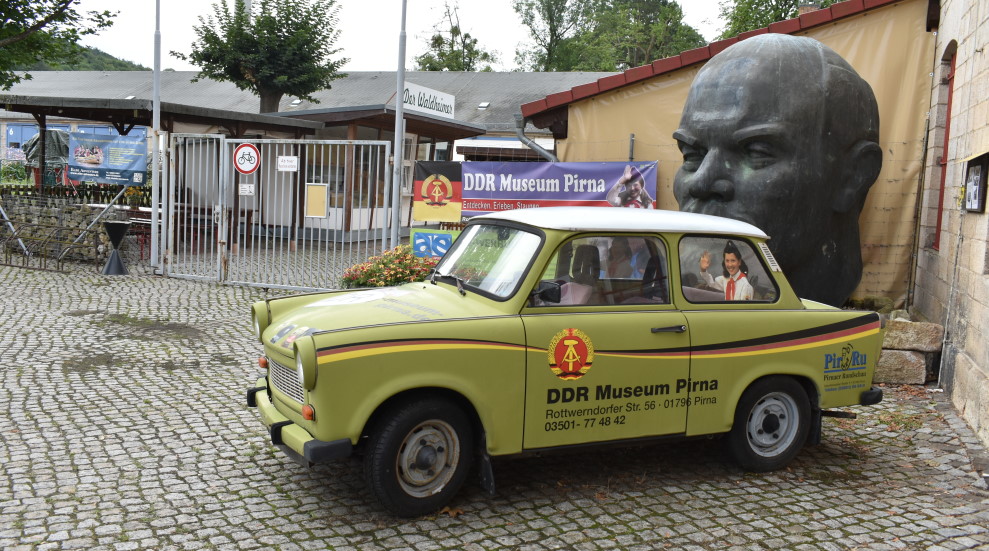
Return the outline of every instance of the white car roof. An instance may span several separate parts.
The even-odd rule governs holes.
[[[587,231],[624,232],[662,232],[723,234],[738,235],[769,239],[763,231],[748,223],[732,219],[708,215],[666,210],[604,207],[542,207],[495,212],[475,217],[471,220],[496,219],[517,222],[543,228],[578,232]]]

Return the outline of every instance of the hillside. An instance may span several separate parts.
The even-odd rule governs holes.
[[[83,71],[148,71],[150,68],[114,57],[98,49],[83,47],[79,59],[70,63],[36,63],[29,66],[17,66],[15,70],[39,71],[54,70],[70,71],[74,70]]]

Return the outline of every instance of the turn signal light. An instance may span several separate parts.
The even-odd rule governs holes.
[[[315,414],[314,408],[309,404],[303,406],[301,412],[304,419],[310,421],[314,420]]]
[[[268,359],[264,356],[262,356],[258,358],[258,365],[263,369],[267,369],[268,367]]]

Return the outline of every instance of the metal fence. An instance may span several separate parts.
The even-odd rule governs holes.
[[[390,142],[378,141],[230,140],[218,135],[174,134],[170,139],[166,193],[166,243],[162,265],[166,275],[273,288],[300,289],[337,289],[344,269],[384,250],[393,206],[388,203],[391,175],[389,168]]]

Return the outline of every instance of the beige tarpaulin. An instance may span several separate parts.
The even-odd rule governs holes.
[[[924,141],[932,81],[934,36],[925,31],[928,1],[908,0],[798,33],[821,41],[847,60],[874,89],[880,109],[880,143],[883,149],[883,170],[870,192],[860,220],[864,269],[862,280],[852,297],[888,297],[901,304],[906,297],[915,242],[916,207],[922,170]],[[569,105],[568,138],[557,146],[562,161],[620,161],[628,159],[630,133],[634,135],[634,160],[659,160],[658,208],[677,210],[678,206],[673,196],[673,178],[683,160],[671,135],[677,127],[688,90],[701,65],[695,65]]]

